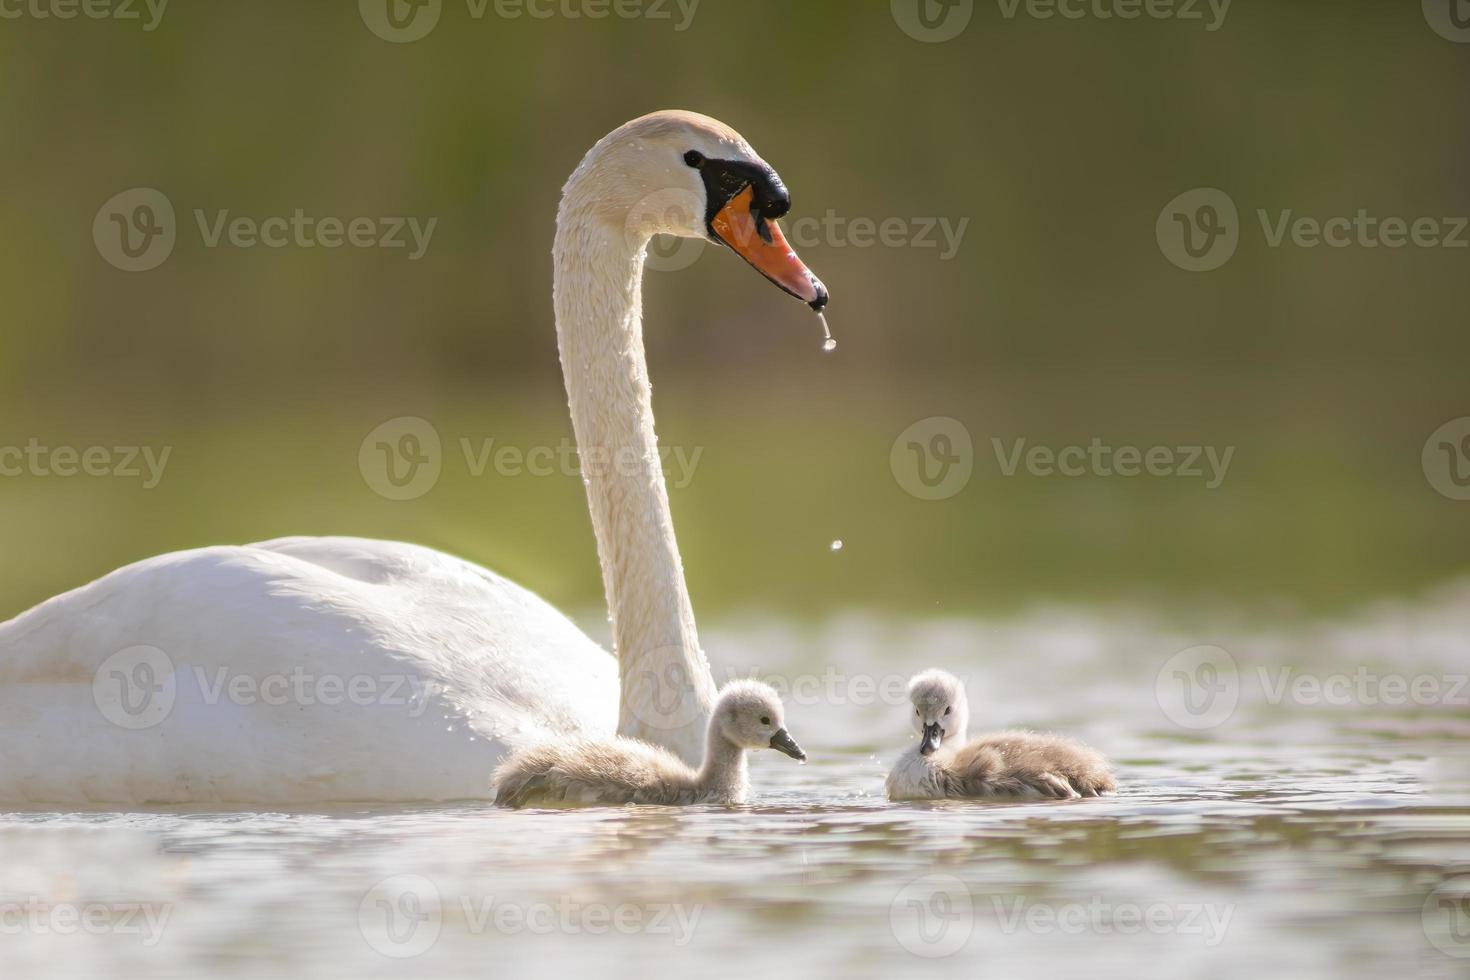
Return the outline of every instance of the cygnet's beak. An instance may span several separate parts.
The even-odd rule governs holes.
[[[926,756],[932,754],[939,746],[943,737],[943,732],[938,722],[924,725],[919,750],[920,754]]]
[[[780,728],[772,737],[769,743],[770,747],[802,762],[808,761],[805,753],[785,728]]]

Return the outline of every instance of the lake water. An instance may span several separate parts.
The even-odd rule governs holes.
[[[1284,615],[1040,609],[1002,620],[881,621],[855,615],[808,627],[755,618],[706,629],[705,643],[717,665],[739,664],[787,686],[789,726],[813,757],[806,767],[769,752],[752,761],[753,805],[743,809],[622,808],[557,812],[501,812],[484,803],[299,812],[29,812],[0,814],[0,957],[4,977],[523,976],[787,975],[794,970],[853,976],[1118,976],[1467,977],[1470,968],[1470,588],[1454,587],[1411,604],[1377,606],[1327,622]],[[937,664],[967,679],[976,728],[1024,725],[1075,733],[1116,759],[1121,792],[1104,800],[1015,804],[888,804],[881,794],[886,767],[910,741],[900,687],[912,670]]]

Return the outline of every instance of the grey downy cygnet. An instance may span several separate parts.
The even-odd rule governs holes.
[[[910,681],[911,722],[920,737],[919,743],[899,758],[885,783],[888,795],[892,800],[961,799],[1066,799],[1097,796],[1117,786],[1106,758],[1083,744],[1060,736],[1013,730],[968,739],[969,710],[964,686],[956,677],[942,670],[927,670]]]
[[[604,740],[582,738],[539,744],[511,754],[497,768],[494,778],[497,804],[510,807],[642,804],[663,805],[744,804],[749,789],[745,755],[748,750],[772,748],[805,763],[806,755],[785,728],[783,706],[777,693],[766,684],[746,680],[726,684],[717,699],[708,726],[703,764],[696,771],[666,749],[622,736]]]

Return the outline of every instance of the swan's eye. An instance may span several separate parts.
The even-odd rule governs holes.
[[[946,716],[950,715],[951,711],[951,707],[946,706],[944,713]]]
[[[760,723],[764,726],[769,726],[771,722],[769,716],[761,716]]]
[[[705,157],[699,152],[695,150],[690,150],[684,154],[683,160],[689,167],[698,168],[702,166],[705,161]]]

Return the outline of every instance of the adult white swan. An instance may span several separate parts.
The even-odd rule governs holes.
[[[641,331],[641,278],[648,240],[656,233],[709,238],[729,246],[782,288],[820,310],[827,292],[790,250],[775,223],[790,206],[780,179],[736,132],[707,116],[666,110],[636,119],[611,133],[590,150],[564,187],[554,248],[555,308],[560,353],[615,640],[617,661],[541,598],[481,567],[420,546],[346,538],[293,538],[240,547],[216,547],[152,557],[43,603],[0,626],[0,801],[62,803],[395,801],[486,797],[496,762],[508,747],[571,734],[635,736],[664,746],[696,765],[716,686],[698,642],[659,461]]]

